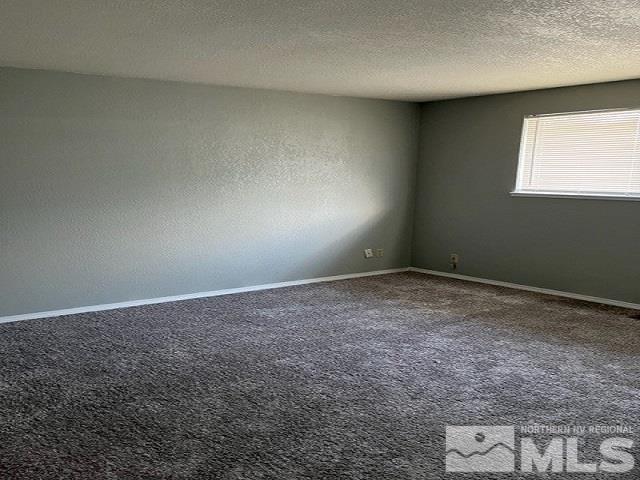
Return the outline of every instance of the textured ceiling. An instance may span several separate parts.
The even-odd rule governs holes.
[[[413,100],[428,100],[640,77],[640,0],[423,0],[419,1],[315,0],[226,0],[0,0],[0,65],[133,77],[140,77],[340,95]]]

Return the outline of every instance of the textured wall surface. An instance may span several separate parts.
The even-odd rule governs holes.
[[[416,105],[395,102],[319,96],[0,68],[0,315],[8,315],[403,266],[409,263],[419,113]],[[361,252],[364,247],[385,247],[385,258],[365,260]]]
[[[2,0],[0,20],[0,65],[122,76],[139,77],[366,97],[419,101],[635,78],[640,77],[640,3],[636,0],[325,0],[321,1],[301,0],[135,0]]]
[[[459,273],[480,277],[640,303],[640,202],[584,199],[520,198],[508,195],[514,188],[523,116],[527,114],[638,106],[640,97],[640,80],[614,83],[437,102],[423,105],[422,116],[421,158],[419,165],[413,251],[413,266],[442,271],[451,271],[448,264],[448,253],[458,253],[460,257]]]

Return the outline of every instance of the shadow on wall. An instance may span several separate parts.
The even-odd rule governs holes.
[[[409,261],[413,187],[417,158],[418,106],[408,103],[333,97],[13,69],[2,69],[0,77],[0,202],[0,244],[0,316],[143,299],[406,266]],[[384,248],[386,257],[364,260],[363,248]]]

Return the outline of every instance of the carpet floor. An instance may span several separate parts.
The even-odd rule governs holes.
[[[640,463],[635,428],[640,417],[640,323],[635,312],[531,293],[414,273],[403,273],[340,281],[0,325],[0,479],[427,479],[454,478],[445,471],[445,426],[450,425],[516,426],[517,436],[521,425],[619,425],[633,428],[626,436],[636,440],[630,451]],[[599,436],[581,436],[581,459],[598,461]],[[561,473],[552,478],[639,478],[638,469],[622,474]],[[533,478],[526,474],[461,473],[456,478]]]

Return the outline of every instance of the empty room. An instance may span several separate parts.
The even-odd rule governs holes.
[[[364,1],[250,0],[0,0],[0,480],[78,479],[365,480],[496,479],[639,479],[640,471],[640,4],[634,0],[485,0]]]

